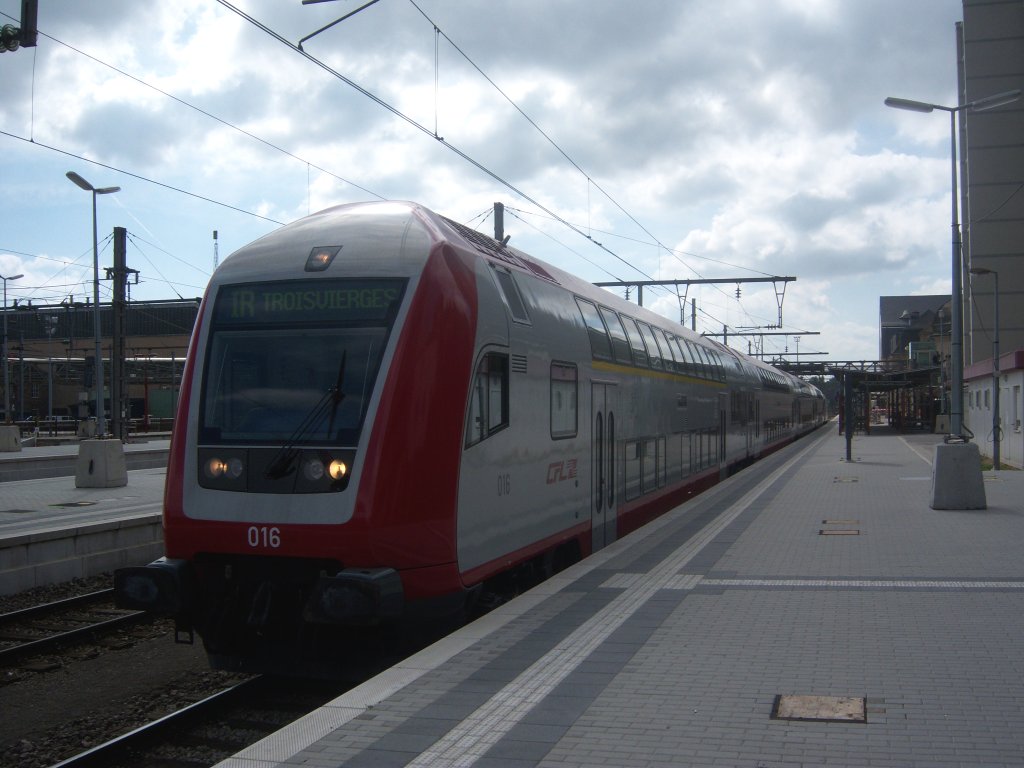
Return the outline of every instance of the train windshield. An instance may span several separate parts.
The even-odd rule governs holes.
[[[200,409],[200,442],[206,444],[281,444],[354,445],[358,438],[383,355],[405,288],[405,280],[383,279],[335,280],[324,279],[222,286],[214,305]]]

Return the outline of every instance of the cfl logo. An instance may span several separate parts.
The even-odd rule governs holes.
[[[549,464],[547,472],[547,484],[549,485],[577,478],[577,459],[569,459],[571,460],[559,461]]]

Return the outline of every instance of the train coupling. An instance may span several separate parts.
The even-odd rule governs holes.
[[[401,616],[404,606],[404,595],[400,576],[396,570],[389,568],[347,568],[331,576],[321,575],[313,586],[303,610],[303,618],[311,624],[357,625],[375,624],[383,620],[396,619]]]
[[[142,610],[164,615],[179,615],[188,609],[188,595],[191,585],[191,570],[187,561],[162,557],[148,565],[116,569],[114,576],[115,601],[118,607],[136,610]]]

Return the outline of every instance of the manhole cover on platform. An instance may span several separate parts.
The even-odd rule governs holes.
[[[0,513],[7,513],[20,514],[31,513],[35,511],[30,509],[9,509],[5,510],[0,510]]]
[[[833,479],[833,483],[854,483],[858,482],[859,478],[855,477],[840,477],[838,476]]]
[[[772,715],[772,719],[836,722],[855,722],[866,723],[866,700],[862,697],[848,697],[801,695],[779,695],[775,699]]]
[[[856,529],[819,529],[819,535],[826,536],[855,536],[859,535],[860,531]]]
[[[85,507],[95,505],[97,502],[87,501],[76,501],[72,502],[68,502],[49,505],[54,507],[69,508]]]

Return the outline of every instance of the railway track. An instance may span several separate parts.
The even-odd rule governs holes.
[[[144,765],[158,765],[162,768],[205,768],[226,758],[340,695],[349,686],[337,682],[307,681],[256,676],[58,764],[52,768],[126,768]]]
[[[117,609],[113,604],[113,589],[108,589],[0,614],[0,667],[13,666],[29,656],[45,653],[93,639],[112,630],[151,620],[151,616],[145,612]]]

